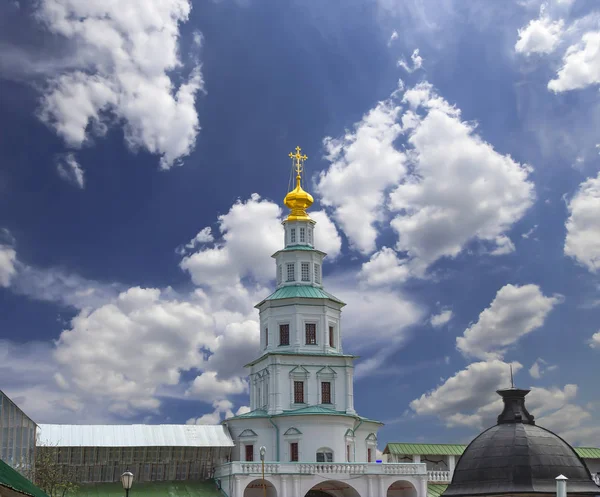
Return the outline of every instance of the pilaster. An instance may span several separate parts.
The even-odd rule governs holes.
[[[348,414],[355,414],[356,412],[354,408],[353,397],[353,368],[346,365],[345,371],[346,379],[346,401],[347,399],[346,412]]]
[[[283,474],[280,478],[281,486],[281,497],[288,497],[288,476]]]
[[[428,484],[427,486],[428,479],[427,475],[425,475],[419,477],[419,486],[418,497],[427,497],[428,493]]]
[[[379,475],[378,478],[378,483],[379,491],[378,496],[381,497],[385,497],[386,495],[385,481],[384,480],[385,476],[383,475]],[[419,496],[417,497],[421,497],[423,496]]]

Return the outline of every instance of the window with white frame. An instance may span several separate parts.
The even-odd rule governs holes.
[[[306,240],[304,239],[306,238],[305,233],[306,231],[304,227],[301,227],[300,229],[299,227],[300,243],[305,243]]]
[[[301,265],[301,280],[304,282],[309,282],[310,280],[310,273],[309,268],[310,266],[308,262],[302,262]]]
[[[333,462],[333,451],[329,448],[321,448],[317,450],[316,455],[316,462]]]
[[[313,229],[309,227],[308,230],[308,243],[312,245],[313,241]]]
[[[287,282],[291,282],[295,281],[295,264],[293,263],[287,263],[286,267],[287,271]]]
[[[290,231],[290,243],[296,243],[296,230],[295,228],[291,228]]]
[[[314,282],[318,284],[322,283],[321,282],[320,267],[320,265],[315,263],[314,266]]]

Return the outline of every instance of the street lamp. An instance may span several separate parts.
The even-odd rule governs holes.
[[[265,446],[261,446],[259,450],[262,467],[262,473],[263,489],[263,493],[264,497],[266,497],[266,485],[264,471],[264,463],[266,451],[266,447]]]
[[[130,496],[129,495],[129,490],[131,489],[133,481],[134,476],[130,471],[126,471],[120,477],[122,485],[125,490],[126,497]]]

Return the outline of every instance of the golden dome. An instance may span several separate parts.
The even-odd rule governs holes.
[[[301,148],[296,146],[296,153],[290,153],[289,157],[295,161],[296,177],[296,187],[285,196],[284,203],[291,211],[286,220],[289,221],[310,221],[311,219],[305,211],[313,204],[314,200],[312,196],[301,187],[301,174],[303,170],[303,163],[308,157],[300,154]]]

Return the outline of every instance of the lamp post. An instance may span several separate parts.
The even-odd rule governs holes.
[[[129,495],[129,490],[131,489],[133,481],[134,475],[128,470],[122,474],[120,478],[121,480],[122,485],[125,490],[125,493],[126,497],[130,496]]]
[[[265,460],[266,448],[265,446],[261,446],[259,450],[262,468],[262,472],[263,492],[263,496],[266,497],[266,485],[264,471],[264,464]]]

